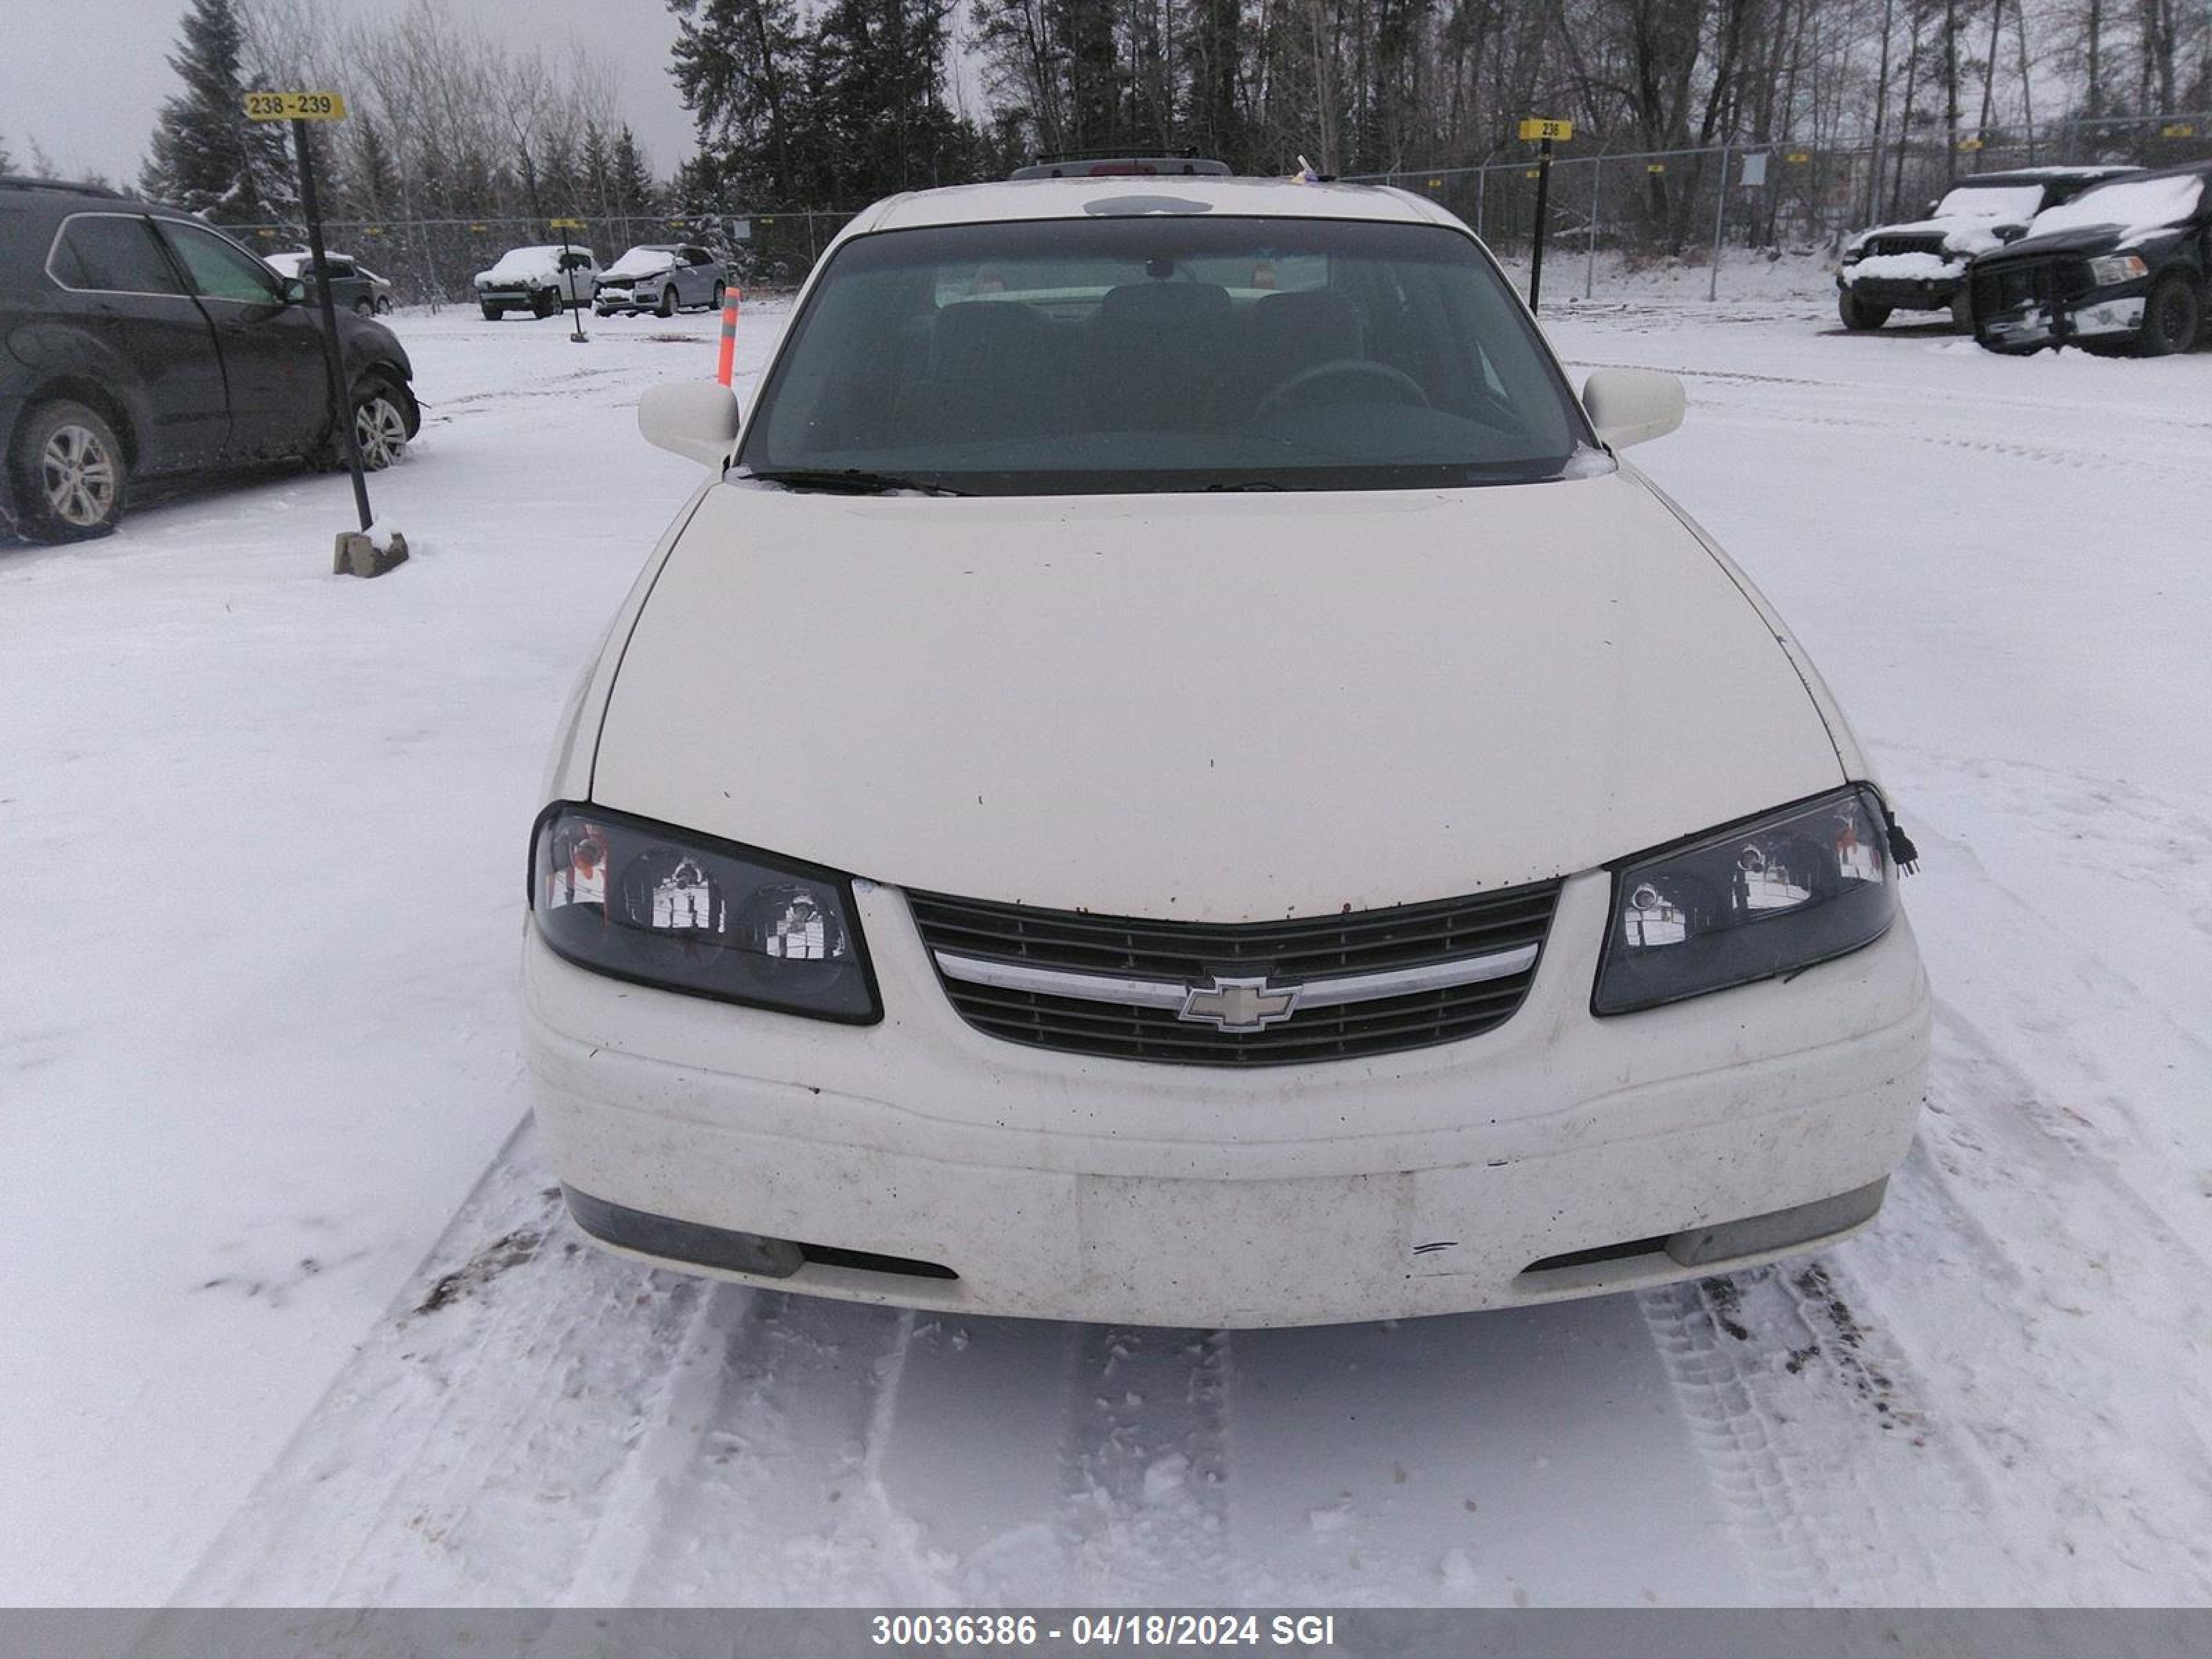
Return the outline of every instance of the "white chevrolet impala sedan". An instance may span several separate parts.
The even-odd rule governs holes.
[[[716,386],[657,387],[640,410],[646,436],[708,469],[655,550],[564,714],[530,852],[524,988],[537,1116],[574,1219],[615,1251],[767,1287],[946,1310],[1215,1328],[1350,1321],[1498,1307],[1655,1284],[1826,1246],[1870,1220],[1914,1128],[1927,1058],[1929,997],[1897,887],[1912,852],[1866,757],[1813,666],[1742,571],[1619,451],[1679,424],[1683,395],[1668,376],[1607,370],[1575,395],[1536,325],[1468,227],[1432,204],[1390,189],[1231,179],[1202,165],[1186,176],[1041,179],[896,197],[863,213],[818,264],[749,410]]]

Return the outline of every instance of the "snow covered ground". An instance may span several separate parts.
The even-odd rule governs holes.
[[[1557,308],[1550,326],[1573,363],[1662,366],[1686,377],[1689,424],[1637,457],[1729,545],[1798,629],[1883,765],[1925,857],[1906,894],[1940,1001],[1936,1062],[1923,1132],[1874,1231],[1822,1259],[1662,1292],[1477,1317],[1235,1335],[943,1319],[717,1287],[600,1257],[560,1217],[526,1122],[513,994],[524,837],[559,699],[694,472],[634,435],[639,389],[711,368],[713,319],[538,324],[403,316],[429,418],[414,455],[371,488],[415,558],[374,583],[331,578],[329,538],[349,521],[344,479],[294,476],[143,506],[117,538],[73,550],[0,549],[0,813],[14,878],[0,979],[0,1163],[9,1176],[0,1342],[1,1601],[1053,1601],[2207,1603],[2212,1583],[2212,755],[2204,526],[2212,518],[2212,360],[1996,359],[1934,328],[1843,335],[1824,292],[1707,304],[1675,287]],[[739,365],[757,370],[781,315],[750,307]]]

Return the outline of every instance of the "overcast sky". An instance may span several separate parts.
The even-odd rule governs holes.
[[[119,179],[136,179],[160,104],[178,88],[167,61],[187,0],[82,0],[75,7],[46,0],[0,0],[0,137],[21,167],[28,167],[31,139],[36,138],[65,176],[99,172]],[[656,173],[665,175],[692,153],[691,125],[666,71],[677,24],[662,0],[447,0],[456,18],[472,19],[512,47],[540,42],[552,57],[567,58],[572,40],[607,69],[622,108],[647,149]],[[397,11],[404,0],[323,0],[354,15]]]

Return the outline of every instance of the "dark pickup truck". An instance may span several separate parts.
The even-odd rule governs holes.
[[[1960,331],[1970,330],[1967,274],[1970,259],[2024,234],[2037,215],[2105,180],[2139,171],[2129,167],[2053,166],[1978,174],[1960,179],[1921,220],[1878,226],[1858,234],[1845,243],[1838,275],[1838,313],[1845,326],[1855,331],[1879,328],[1896,310],[1950,311]]]
[[[192,215],[90,187],[0,177],[0,527],[35,540],[64,541],[104,534],[122,520],[135,479],[290,458],[328,459],[337,447],[320,322],[302,284],[281,279],[264,261]],[[343,313],[337,317],[341,356],[365,462],[388,465],[420,428],[409,358],[388,327]]]
[[[1976,338],[1985,349],[2013,355],[2067,343],[2103,352],[2131,349],[2139,356],[2163,356],[2191,349],[2204,336],[2209,272],[2212,274],[2212,160],[2135,174],[2096,187],[2038,216],[2023,239],[1974,259],[1970,270]]]

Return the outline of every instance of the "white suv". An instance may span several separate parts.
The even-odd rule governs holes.
[[[1668,376],[1601,372],[1577,401],[1534,322],[1464,224],[1402,191],[1182,176],[1018,182],[899,196],[864,212],[820,263],[744,420],[719,386],[656,387],[640,410],[647,436],[711,468],[655,550],[564,715],[530,854],[524,983],[537,1114],[574,1218],[606,1245],[653,1261],[793,1291],[962,1311],[1220,1328],[1361,1320],[1522,1304],[1680,1279],[1827,1244],[1870,1218],[1914,1129],[1927,1056],[1929,994],[1896,889],[1910,847],[1830,694],[1745,575],[1617,450],[1679,423],[1682,393]]]

